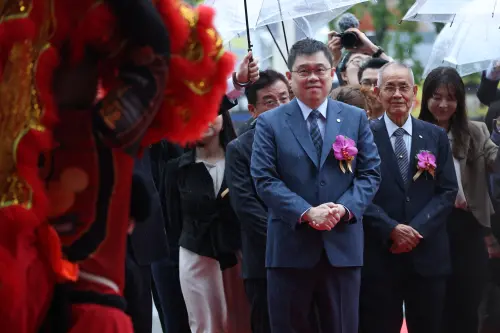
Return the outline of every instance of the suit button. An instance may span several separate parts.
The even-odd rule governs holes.
[[[406,202],[410,202],[410,198],[408,197],[406,197]]]
[[[321,181],[320,184],[320,186],[325,186],[326,184],[326,182],[325,181]]]

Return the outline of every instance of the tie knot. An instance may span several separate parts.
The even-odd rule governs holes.
[[[312,110],[309,116],[311,120],[316,120],[320,118],[321,117],[321,113],[317,110]]]
[[[402,137],[406,132],[403,128],[399,128],[392,134],[396,137]]]

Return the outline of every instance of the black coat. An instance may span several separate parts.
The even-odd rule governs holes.
[[[180,246],[197,254],[218,260],[222,269],[234,266],[237,262],[236,252],[240,249],[240,229],[237,217],[230,205],[229,194],[222,196],[227,188],[226,181],[223,181],[219,193],[215,195],[213,185],[213,180],[204,164],[195,162],[195,150],[193,149],[167,164],[165,180],[166,186],[165,197],[168,220],[167,233],[172,238],[178,238]]]

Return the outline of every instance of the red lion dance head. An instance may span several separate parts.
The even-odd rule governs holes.
[[[38,165],[40,154],[53,148],[52,132],[58,121],[58,110],[54,99],[53,74],[67,53],[68,45],[71,61],[79,62],[86,48],[93,48],[99,55],[100,80],[104,91],[112,89],[118,69],[123,60],[131,54],[127,44],[127,38],[117,17],[106,1],[82,0],[7,0],[0,3],[0,243],[0,321],[14,313],[24,300],[23,277],[25,273],[19,253],[29,238],[36,234],[47,253],[56,275],[63,279],[74,279],[76,270],[62,260],[57,236],[46,222],[49,202],[44,185],[39,175]],[[234,66],[234,56],[223,50],[222,41],[213,26],[214,11],[210,8],[202,6],[193,8],[178,0],[159,0],[153,2],[169,34],[170,48],[169,71],[161,106],[142,141],[144,146],[164,138],[180,144],[196,140],[206,127],[217,115],[220,102],[226,90],[226,80]],[[138,51],[148,53],[147,47]]]

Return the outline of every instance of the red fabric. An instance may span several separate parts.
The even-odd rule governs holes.
[[[46,184],[51,205],[49,211],[50,220],[60,235],[62,245],[68,249],[66,253],[70,253],[75,248],[81,253],[82,249],[81,237],[103,237],[102,242],[85,253],[87,257],[79,262],[80,270],[106,278],[117,284],[122,292],[124,284],[124,267],[128,224],[131,181],[134,159],[117,149],[106,148],[96,142],[93,130],[91,111],[81,110],[79,111],[68,111],[60,114],[61,125],[55,129],[54,136],[57,141],[64,142],[64,146],[54,150],[47,159],[52,162],[45,167],[51,172]],[[97,285],[95,291],[108,292]],[[76,285],[78,289],[84,281],[79,281]],[[105,214],[98,212],[106,208]],[[110,196],[102,197],[102,192]],[[90,288],[86,284],[83,289]]]
[[[162,106],[144,139],[143,146],[147,145],[165,137],[170,141],[182,144],[196,141],[201,135],[211,121],[218,115],[219,107],[227,87],[227,79],[234,68],[236,58],[230,53],[223,51],[220,36],[216,33],[213,23],[214,12],[212,8],[205,6],[200,6],[193,8],[181,1],[173,0],[158,0],[156,4],[159,11],[169,32],[171,44],[171,56],[169,66],[169,74],[166,88],[164,93],[165,99]],[[201,53],[199,58],[186,52],[192,47]],[[193,27],[188,26],[191,18],[196,22]],[[188,41],[189,35],[193,39]],[[195,45],[188,46],[188,42]]]
[[[72,323],[71,328],[68,333],[88,333],[92,332],[99,333],[134,333],[133,326],[130,318],[122,311],[115,308],[100,305],[90,304],[78,304],[72,306]]]
[[[0,247],[0,268],[2,268],[0,276],[0,295],[1,303],[0,320],[2,332],[31,333],[37,332],[49,308],[55,282],[55,276],[52,272],[52,268],[47,261],[45,256],[40,249],[35,233],[25,233],[15,241],[17,245],[14,256],[11,251],[8,257],[2,257],[7,252],[4,248]],[[5,258],[10,258],[10,261],[4,261]],[[9,264],[8,268],[2,265]],[[11,277],[17,278],[13,281]],[[7,298],[4,293],[8,293]]]

